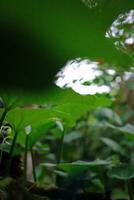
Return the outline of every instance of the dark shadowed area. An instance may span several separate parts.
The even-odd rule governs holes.
[[[7,88],[13,87],[14,88],[37,89],[45,88],[52,84],[56,73],[68,60],[80,57],[87,57],[90,59],[99,60],[113,64],[122,65],[127,68],[131,63],[127,56],[114,48],[113,42],[105,38],[105,33],[112,23],[115,18],[121,13],[126,12],[132,8],[133,2],[132,0],[120,0],[116,1],[96,0],[97,3],[95,7],[93,3],[88,7],[80,0],[70,1],[72,0],[65,0],[51,1],[47,0],[43,1],[39,0],[40,1],[19,1],[1,0],[0,5],[0,67],[1,71],[0,86],[2,88],[6,87]]]

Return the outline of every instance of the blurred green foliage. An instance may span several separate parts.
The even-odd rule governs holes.
[[[126,188],[134,176],[133,168],[134,158],[134,150],[133,146],[134,136],[134,115],[133,111],[134,107],[133,99],[134,95],[134,90],[133,75],[125,79],[124,73],[129,70],[133,63],[129,56],[129,52],[126,54],[115,47],[112,39],[105,38],[105,34],[113,22],[119,15],[129,11],[133,8],[134,4],[133,0],[100,0],[95,7],[91,8],[86,7],[82,1],[65,1],[61,0],[55,1],[46,0],[30,1],[2,0],[0,3],[0,39],[1,43],[0,52],[1,77],[0,84],[0,166],[2,162],[2,154],[6,152],[11,156],[9,160],[9,168],[11,163],[12,156],[17,154],[24,155],[25,162],[28,151],[34,158],[34,163],[32,159],[33,174],[37,176],[37,183],[44,186],[55,186],[72,192],[72,199],[79,190],[91,192],[99,192],[106,195],[112,187],[111,195],[114,199],[118,199],[122,196],[126,199],[130,196]],[[109,86],[116,82],[113,86],[113,90],[108,94],[101,94],[81,96],[70,89],[60,89],[56,87],[51,87],[54,83],[55,74],[67,61],[78,57],[82,58],[85,57],[98,62],[104,71],[113,65],[117,72],[114,77],[109,74],[103,73],[101,77],[97,77],[94,82],[99,83],[104,83]],[[28,178],[33,180],[32,175]]]

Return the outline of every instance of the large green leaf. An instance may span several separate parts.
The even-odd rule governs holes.
[[[129,140],[134,140],[134,125],[130,124],[129,123],[124,126],[121,127],[115,126],[111,124],[107,123],[107,124],[110,128],[117,129],[119,131],[123,132],[127,138],[131,139]]]
[[[110,162],[112,161],[96,160],[94,161],[87,162],[85,161],[78,161],[70,163],[62,163],[58,165],[58,168],[66,172],[71,175],[73,175],[81,171],[89,169],[93,169],[95,170],[99,168],[103,168],[101,167],[106,166],[112,163]]]
[[[32,131],[30,134],[30,144],[32,145],[44,135],[52,125],[54,125],[57,119],[61,120],[65,128],[71,127],[75,124],[76,120],[86,113],[86,112],[99,106],[107,106],[111,104],[111,101],[105,97],[100,95],[96,96],[82,96],[70,90],[66,90],[59,92],[61,90],[56,90],[57,92],[51,94],[46,95],[46,98],[43,98],[45,104],[46,103],[54,104],[55,106],[48,108],[43,108],[33,109],[23,108],[17,107],[19,108],[12,109],[8,112],[6,116],[6,120],[17,130],[19,131],[19,136],[18,140],[20,144],[24,145],[25,138],[25,134],[24,131],[25,127],[30,125],[32,127]],[[3,111],[4,110],[1,110],[1,115]],[[37,100],[38,102],[38,97]]]
[[[90,107],[99,106],[108,106],[111,104],[111,100],[105,97],[107,96],[103,95],[95,95],[91,97],[90,95],[83,96],[79,94],[76,93],[70,89],[62,89],[55,86],[46,90],[34,91],[14,90],[0,90],[0,96],[2,99],[6,107],[9,107],[14,108],[19,106],[23,106],[30,107],[29,103],[30,104],[37,104],[41,105],[45,107],[50,107],[63,104],[72,103],[76,105],[75,107],[77,107],[78,104],[84,105],[82,106],[86,105]]]
[[[95,170],[95,171],[101,168],[111,164],[111,161],[99,160],[100,159],[96,160],[87,162],[89,161],[77,161],[70,163],[63,163],[57,164],[45,163],[41,163],[42,166],[47,167],[55,167],[57,166],[59,170],[63,170],[66,174],[67,172],[69,176],[75,176],[77,174],[86,170]]]
[[[71,126],[74,122],[74,118],[71,117],[70,113],[65,113],[57,109],[30,109],[18,108],[12,110],[7,113],[6,120],[7,121],[12,125],[15,130],[19,132],[18,141],[21,145],[24,145],[25,141],[25,127],[29,126],[30,125],[32,129],[32,130],[29,136],[30,140],[29,138],[30,145],[32,145],[41,138],[42,135],[43,137],[52,126],[56,126],[56,120],[58,119],[62,120],[63,124],[67,127]]]
[[[128,180],[132,178],[134,178],[134,165],[125,164],[121,164],[121,165],[114,167],[108,172],[108,175],[111,179],[112,178],[123,180]]]

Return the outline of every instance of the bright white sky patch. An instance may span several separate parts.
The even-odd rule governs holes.
[[[110,91],[110,87],[105,85],[101,85],[101,86],[92,83],[96,78],[102,75],[103,75],[103,73],[98,67],[98,63],[96,62],[91,62],[90,60],[86,59],[81,59],[79,58],[68,62],[65,66],[66,67],[62,68],[60,72],[56,75],[57,79],[55,83],[56,83],[56,85],[62,88],[64,87],[71,88],[76,92],[82,95],[89,95],[87,94],[93,95],[97,93],[109,93]],[[83,83],[88,82],[91,84],[86,85]]]

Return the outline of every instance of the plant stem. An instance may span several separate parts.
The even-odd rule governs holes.
[[[105,197],[107,200],[111,200],[111,191],[109,185],[109,180],[107,176],[107,172],[105,170],[104,173],[104,187]]]
[[[57,164],[60,164],[63,154],[63,150],[64,138],[64,131],[62,131],[62,137],[61,137],[58,151],[57,158]],[[60,181],[59,178],[60,178],[58,174],[56,176],[56,185],[58,186]]]
[[[36,176],[35,164],[34,157],[33,149],[31,147],[31,156],[32,160],[33,174],[34,181],[35,183],[37,179]]]
[[[0,129],[2,125],[8,111],[8,109],[4,109],[4,110],[1,117],[0,122]]]
[[[9,162],[7,170],[7,174],[9,174],[12,161],[13,152],[15,147],[16,142],[18,134],[18,131],[16,131],[14,136],[10,150],[9,155]]]
[[[1,165],[2,159],[3,151],[1,147],[0,154],[0,163]],[[3,140],[1,144],[2,145],[4,145],[6,140],[8,137],[4,138],[3,136]]]
[[[131,188],[129,180],[125,183],[127,183],[127,187],[130,200],[133,200],[133,197],[131,192]]]
[[[61,161],[63,153],[63,149],[64,139],[64,130],[62,133],[62,136],[60,140],[59,148],[57,156],[57,163],[58,165]]]
[[[26,134],[25,144],[25,148],[24,161],[24,180],[26,183],[27,179],[27,156],[28,146],[28,142],[29,136],[30,135]]]
[[[2,161],[3,150],[1,148],[0,153],[0,165]],[[4,138],[1,144],[2,146],[4,143]]]
[[[18,132],[19,131],[16,131],[13,139],[12,144],[10,149],[9,156],[12,157],[15,146],[16,140],[17,140]]]

